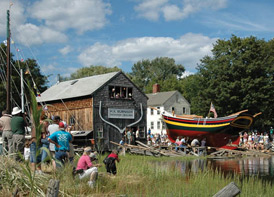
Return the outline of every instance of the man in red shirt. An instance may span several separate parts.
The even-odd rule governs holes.
[[[106,169],[109,174],[113,173],[111,174],[116,175],[117,172],[116,165],[115,161],[119,162],[121,160],[118,158],[118,154],[117,150],[113,150],[111,154],[108,155],[105,165],[106,165]]]

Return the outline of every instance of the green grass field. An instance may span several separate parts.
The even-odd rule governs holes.
[[[99,175],[98,180],[94,189],[90,188],[87,183],[88,180],[81,180],[72,177],[72,166],[68,164],[65,168],[54,173],[51,166],[44,166],[45,173],[41,175],[35,174],[31,172],[28,163],[20,163],[3,156],[0,157],[0,196],[11,196],[12,192],[17,188],[21,196],[45,196],[47,191],[48,184],[50,179],[55,179],[60,180],[59,196],[192,196],[212,196],[229,183],[234,181],[241,191],[240,196],[273,196],[273,187],[270,183],[262,182],[258,177],[244,178],[237,176],[224,176],[223,174],[208,169],[203,171],[197,171],[197,173],[182,174],[179,167],[171,164],[178,160],[193,159],[193,157],[171,158],[163,157],[159,158],[144,156],[131,155],[127,154],[126,156],[120,156],[121,160],[117,165],[117,176],[108,176],[103,164],[99,169]],[[99,157],[99,164],[103,160],[104,156]],[[160,162],[168,163],[168,165],[159,165]]]

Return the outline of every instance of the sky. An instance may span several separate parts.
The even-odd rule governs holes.
[[[273,38],[274,32],[274,0],[268,0],[0,0],[0,42],[6,40],[7,9],[10,9],[10,19],[12,43],[11,51],[14,55],[14,59],[24,60],[28,58],[35,59],[44,75],[49,75],[49,86],[56,83],[58,74],[64,77],[68,77],[79,68],[99,65],[110,67],[117,66],[125,72],[130,72],[133,64],[145,59],[153,60],[157,57],[167,57],[175,59],[176,64],[182,64],[186,70],[186,74],[197,72],[196,68],[202,58],[211,54],[211,50],[218,39],[229,40],[233,34],[239,37],[253,36],[267,41]]]

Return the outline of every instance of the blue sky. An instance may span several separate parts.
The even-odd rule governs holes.
[[[55,84],[57,74],[68,76],[81,67],[93,65],[101,65],[109,67],[117,66],[125,72],[130,72],[134,63],[143,59],[153,59],[157,57],[167,57],[174,58],[177,64],[182,64],[186,69],[188,73],[195,73],[200,59],[207,55],[211,55],[211,49],[217,39],[230,39],[232,34],[241,37],[255,36],[259,39],[269,40],[273,38],[274,32],[274,1],[269,0],[139,0],[13,0],[0,0],[0,40],[4,41],[6,37],[6,13],[11,1],[11,32],[14,43],[11,47],[12,51],[18,59],[24,59],[31,58],[36,59],[44,75],[51,75],[49,85]]]

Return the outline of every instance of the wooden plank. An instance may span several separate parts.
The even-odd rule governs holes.
[[[59,180],[50,179],[49,184],[47,190],[47,192],[46,197],[58,197],[59,190],[59,186],[60,182]]]
[[[241,192],[237,185],[233,182],[232,182],[226,186],[213,196],[214,197],[233,197],[237,196]]]

